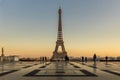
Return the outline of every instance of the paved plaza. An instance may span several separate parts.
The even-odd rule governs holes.
[[[15,63],[0,63],[0,80],[120,80],[120,66],[119,62],[109,62],[106,66],[106,63],[104,62],[97,62],[97,63],[96,67],[93,66],[93,62],[88,62],[83,64],[80,62],[44,62],[46,63],[40,62],[17,62]]]

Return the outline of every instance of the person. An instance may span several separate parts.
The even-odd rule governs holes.
[[[45,62],[47,62],[47,57],[43,57],[45,58]]]
[[[65,57],[65,61],[69,61],[69,57],[66,55]]]
[[[44,65],[44,57],[42,57],[42,62]]]
[[[85,57],[85,61],[87,64],[87,57]]]
[[[105,57],[106,65],[107,65],[108,60],[108,56]]]
[[[82,56],[82,64],[84,64],[84,56]]]
[[[40,59],[40,64],[42,60],[41,61],[41,56]]]
[[[65,66],[67,66],[68,61],[69,63],[69,58],[66,54],[65,59]]]
[[[94,66],[95,68],[96,64],[96,61],[97,57],[95,53],[93,56]]]

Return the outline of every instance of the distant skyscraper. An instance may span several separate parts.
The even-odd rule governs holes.
[[[2,48],[2,52],[1,56],[4,57],[5,56],[4,53],[4,48]]]
[[[58,33],[57,38],[56,45],[55,49],[53,53],[52,60],[65,60],[65,56],[67,56],[67,53],[65,49],[64,44],[62,33],[62,9],[60,7],[58,11],[59,16],[58,25]],[[62,52],[58,52],[58,48],[61,48]]]
[[[4,48],[2,48],[2,53],[0,59],[1,62],[3,62],[5,57],[4,52]]]

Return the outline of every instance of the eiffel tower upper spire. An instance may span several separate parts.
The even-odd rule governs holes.
[[[62,10],[60,6],[59,8],[58,13],[59,14],[59,18],[58,27],[58,31],[62,31],[62,16],[61,18],[62,14]]]

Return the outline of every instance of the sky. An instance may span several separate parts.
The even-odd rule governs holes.
[[[85,56],[89,57],[94,55],[92,54],[96,53],[98,57],[99,56],[120,56],[120,4],[120,0],[0,0],[0,48],[4,47],[5,51],[5,55],[18,55],[22,57],[35,57],[46,56],[51,57],[55,48],[57,38],[58,16],[58,11],[60,5],[62,9],[62,17],[63,35],[64,43],[68,56],[72,56],[77,57]]]

